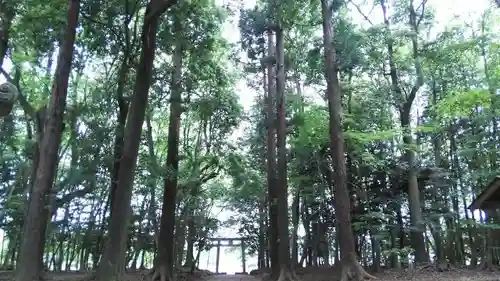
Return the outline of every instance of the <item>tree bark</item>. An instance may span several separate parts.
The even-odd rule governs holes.
[[[394,51],[393,40],[389,34],[387,40],[387,48],[389,61],[391,84],[393,94],[393,98],[399,101],[398,108],[400,115],[400,122],[403,133],[403,143],[405,144],[404,157],[408,167],[408,199],[410,207],[410,218],[412,227],[411,234],[411,238],[412,246],[415,250],[415,258],[416,262],[427,262],[429,258],[425,248],[424,232],[425,228],[422,218],[420,192],[418,187],[417,172],[415,165],[415,153],[413,148],[414,142],[411,132],[411,128],[410,117],[412,105],[418,91],[423,84],[423,74],[420,63],[418,40],[417,36],[419,28],[419,21],[413,4],[413,0],[410,0],[408,9],[410,20],[409,18],[410,27],[413,32],[411,36],[412,46],[412,54],[414,62],[415,72],[417,78],[415,83],[410,90],[407,97],[403,97],[403,92],[399,81],[399,77],[394,59]],[[390,22],[387,13],[387,9],[385,0],[381,0],[380,4],[383,12],[384,24],[390,33]]]
[[[278,157],[277,174],[277,182],[275,186],[277,198],[277,210],[278,246],[278,260],[279,272],[278,280],[283,280],[282,278],[289,280],[295,279],[293,275],[293,270],[291,266],[290,251],[290,239],[288,228],[289,224],[288,207],[288,187],[286,135],[286,123],[285,84],[284,53],[284,31],[280,25],[276,31],[276,60],[277,64],[276,83],[276,89],[277,135],[277,153]]]
[[[155,269],[152,280],[159,278],[162,281],[173,280],[174,276],[174,243],[175,215],[178,181],[179,151],[179,145],[180,125],[182,110],[181,104],[182,92],[182,72],[184,47],[182,41],[182,25],[181,20],[176,14],[174,17],[174,32],[177,37],[173,58],[174,70],[172,76],[171,87],[170,110],[167,145],[168,144],[166,167],[167,169],[164,183],[163,204],[159,235],[158,255],[155,261]]]
[[[0,67],[2,67],[5,58],[7,53],[10,33],[10,28],[15,15],[14,6],[13,8],[14,3],[8,3],[11,2],[16,2],[14,1],[0,1],[0,11],[2,11],[2,25],[0,28]]]
[[[53,82],[51,99],[47,115],[44,124],[44,133],[41,142],[39,158],[33,189],[30,195],[29,205],[23,228],[23,232],[16,276],[16,281],[27,281],[40,280],[43,269],[43,250],[47,222],[43,217],[54,180],[57,166],[58,154],[61,139],[64,113],[66,106],[67,91],[71,69],[74,46],[80,6],[80,0],[68,0],[67,21],[67,25],[64,38],[60,49],[55,77]]]
[[[125,254],[127,238],[128,225],[130,214],[130,205],[139,146],[141,140],[142,126],[144,121],[152,76],[153,64],[156,46],[156,40],[159,18],[162,13],[158,13],[158,1],[155,0],[148,3],[144,17],[144,23],[142,28],[141,37],[142,48],[140,60],[137,66],[134,92],[129,109],[127,119],[127,123],[124,134],[124,141],[118,174],[118,184],[111,207],[111,214],[109,228],[109,242],[106,246],[96,272],[96,279],[102,281],[119,280],[123,280],[126,258]]]
[[[361,266],[357,260],[355,249],[354,237],[352,229],[350,199],[347,184],[347,178],[345,158],[344,138],[342,128],[341,116],[342,112],[341,95],[338,77],[338,69],[336,63],[336,52],[333,43],[334,34],[331,21],[332,19],[332,4],[327,0],[322,0],[322,16],[323,36],[325,67],[325,76],[327,84],[327,95],[329,115],[330,149],[333,165],[335,172],[335,186],[333,191],[337,224],[336,226],[339,239],[341,263],[341,281],[345,281],[353,277],[362,280],[366,277],[371,277]]]
[[[268,199],[269,213],[268,236],[268,242],[270,261],[272,270],[271,274],[271,278],[275,279],[279,277],[278,258],[278,249],[277,247],[278,241],[277,216],[277,197],[275,188],[277,183],[276,166],[276,141],[275,128],[276,124],[275,120],[276,114],[275,115],[274,101],[276,93],[275,82],[275,66],[270,62],[267,66],[268,82],[268,91],[266,99],[267,115],[267,167]],[[269,30],[268,37],[268,56],[274,56],[275,54],[274,38],[273,33]]]

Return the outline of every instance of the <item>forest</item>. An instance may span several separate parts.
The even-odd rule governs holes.
[[[220,1],[198,0],[0,0],[0,280],[81,280],[110,281],[133,280],[287,281],[338,280],[498,280],[500,275],[500,190],[486,205],[483,190],[500,187],[500,1],[455,1],[473,13],[443,20],[444,7],[438,0],[245,0]],[[233,229],[234,236],[246,239],[245,255],[257,259],[257,267],[244,277],[218,276],[200,266],[200,253],[213,247],[212,239],[225,229]]]

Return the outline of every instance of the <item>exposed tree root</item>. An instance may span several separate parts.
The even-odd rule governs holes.
[[[440,261],[442,262],[430,263],[431,262],[427,263],[418,264],[414,265],[414,270],[411,270],[407,271],[411,274],[411,278],[413,278],[417,275],[421,274],[439,272],[447,272],[452,270],[453,268],[451,264],[449,262],[445,261]]]
[[[436,270],[439,272],[443,272],[452,271],[456,269],[454,266],[447,261],[443,261],[441,262],[437,262],[436,265]]]
[[[369,274],[361,265],[358,261],[354,253],[350,253],[348,257],[341,261],[341,266],[340,281],[362,281],[366,279],[378,279],[374,276]]]
[[[278,281],[301,281],[293,270],[289,270],[281,269],[280,272],[279,276],[277,280]]]
[[[492,262],[488,262],[485,258],[479,265],[477,269],[480,270],[488,270],[493,272],[498,270],[497,266],[495,266]]]
[[[157,265],[153,268],[152,273],[151,281],[157,281],[155,280],[164,281],[174,281],[175,279],[172,272],[169,272],[168,268],[166,265],[162,264],[158,265]]]

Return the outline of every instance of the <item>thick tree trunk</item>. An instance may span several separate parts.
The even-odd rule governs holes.
[[[185,205],[176,221],[175,232],[175,238],[176,244],[174,248],[175,260],[175,266],[178,268],[182,267],[182,262],[183,264],[185,253],[184,254],[187,237],[186,237],[187,227],[185,223],[188,219],[187,218],[187,209]],[[176,209],[180,208],[178,203]],[[176,200],[179,202],[180,200]]]
[[[42,218],[54,180],[56,171],[56,166],[62,131],[64,113],[66,106],[67,91],[71,69],[74,45],[78,20],[80,5],[80,0],[68,0],[67,25],[64,38],[61,46],[54,80],[52,90],[52,95],[48,111],[44,124],[44,134],[41,141],[39,163],[36,173],[36,178],[30,198],[27,215],[24,222],[22,239],[16,277],[16,281],[31,281],[41,279],[43,267],[43,243],[47,221]]]
[[[187,222],[187,241],[186,256],[186,260],[183,267],[190,268],[193,266],[194,260],[194,246],[196,234],[196,228],[194,220],[194,214],[192,210],[190,210],[191,213],[186,216]]]
[[[0,2],[0,11],[2,11],[2,25],[0,28],[0,68],[2,67],[6,54],[7,54],[11,23],[14,18],[15,14],[13,5],[15,3],[8,3],[12,1],[4,1],[6,0]]]
[[[115,132],[115,138],[113,152],[113,158],[114,162],[111,171],[111,187],[109,197],[110,206],[113,206],[114,199],[116,195],[116,191],[118,187],[118,181],[120,166],[121,155],[124,143],[124,138],[125,128],[128,112],[129,106],[125,100],[123,95],[125,87],[126,81],[130,67],[127,63],[129,59],[129,51],[125,49],[125,53],[119,73],[119,77],[117,85],[117,90],[116,94],[118,103],[117,124]]]
[[[299,267],[298,266],[298,232],[300,209],[300,195],[301,187],[299,186],[298,185],[296,193],[293,200],[292,209],[292,223],[293,227],[292,238],[292,242],[290,246],[292,247],[292,251],[291,262],[293,268]]]
[[[337,223],[337,231],[339,239],[341,262],[341,281],[345,281],[353,277],[362,280],[366,277],[370,277],[357,261],[353,231],[352,232],[350,197],[347,187],[347,180],[344,141],[341,119],[342,109],[340,87],[338,77],[338,70],[336,64],[336,52],[333,43],[334,34],[331,21],[332,17],[332,7],[328,0],[322,0],[322,14],[323,40],[325,59],[325,76],[327,84],[327,94],[329,113],[330,149],[332,159],[335,172],[335,177],[334,200]]]
[[[411,231],[411,238],[412,248],[415,249],[415,262],[428,262],[429,257],[426,251],[424,236],[425,227],[422,216],[420,192],[418,184],[417,171],[415,165],[415,153],[412,147],[414,143],[413,138],[411,135],[410,114],[410,107],[405,106],[401,113],[401,126],[404,132],[403,139],[405,146],[405,160],[408,166],[408,198],[410,210],[410,216],[412,228]]]
[[[400,84],[396,64],[394,58],[394,52],[393,39],[390,33],[390,22],[387,13],[386,1],[382,0],[380,3],[383,13],[384,23],[389,33],[387,40],[387,47],[393,96],[397,100],[403,101],[398,106],[400,117],[401,126],[403,130],[403,141],[405,145],[404,157],[408,167],[408,187],[409,185],[408,198],[410,210],[411,223],[413,227],[411,233],[411,238],[412,246],[415,250],[415,258],[416,262],[427,262],[429,258],[425,248],[424,232],[425,228],[422,218],[421,204],[417,176],[417,172],[414,166],[415,160],[415,153],[412,147],[414,142],[411,133],[410,115],[413,102],[419,89],[423,84],[423,73],[421,68],[418,41],[418,31],[419,29],[416,11],[413,5],[413,0],[410,1],[408,9],[410,18],[409,22],[413,33],[411,34],[412,48],[412,53],[417,80],[405,98],[403,95],[403,91]]]
[[[263,269],[267,267],[266,259],[268,254],[267,247],[266,245],[268,245],[267,240],[268,238],[266,234],[268,231],[266,222],[267,220],[266,212],[267,208],[267,196],[266,192],[262,192],[259,204],[259,223],[258,246],[258,260],[257,264],[259,269]],[[265,109],[266,109],[266,98],[265,98],[268,87],[267,82],[267,73],[266,75],[267,68],[263,67],[262,70],[263,88],[264,94],[258,98],[260,98],[259,102],[262,106],[261,112],[263,120],[266,120],[267,113]],[[260,148],[261,158],[262,156],[261,162],[264,167],[266,160],[266,148],[264,143]]]
[[[267,66],[268,82],[268,91],[266,99],[267,116],[266,120],[267,124],[267,169],[268,199],[269,213],[268,236],[268,244],[271,268],[272,267],[271,278],[275,279],[279,277],[278,258],[278,250],[277,246],[278,242],[278,234],[277,223],[278,215],[277,196],[275,187],[277,183],[276,164],[276,138],[275,131],[276,125],[275,118],[276,116],[274,104],[274,100],[276,95],[275,80],[275,68],[270,62]],[[274,57],[275,55],[274,37],[271,31],[269,31],[268,38],[268,57]]]
[[[118,185],[118,178],[120,166],[121,155],[124,142],[124,134],[127,116],[128,114],[128,105],[123,96],[126,81],[130,67],[127,63],[129,59],[129,52],[127,48],[124,51],[124,57],[120,68],[118,81],[117,82],[117,89],[116,96],[118,104],[117,121],[113,151],[113,164],[110,170],[111,186],[109,191],[108,198],[104,206],[103,219],[100,228],[102,234],[106,226],[106,216],[109,206],[112,207]],[[104,243],[104,235],[99,235],[96,242],[97,246],[95,247],[96,251],[95,255],[99,256]]]
[[[126,258],[125,254],[127,238],[128,225],[130,213],[130,205],[139,146],[141,140],[142,126],[144,121],[152,75],[156,44],[156,36],[158,25],[159,16],[157,13],[156,1],[151,1],[147,6],[142,29],[141,36],[142,50],[140,60],[137,66],[134,94],[132,98],[124,134],[124,141],[118,174],[118,184],[111,207],[111,214],[109,228],[109,241],[106,246],[96,272],[96,279],[102,281],[123,280]]]
[[[278,277],[280,281],[284,278],[290,280],[295,279],[291,265],[290,254],[290,239],[288,228],[289,224],[288,207],[287,153],[286,142],[286,122],[285,85],[284,52],[284,32],[280,25],[276,31],[276,60],[277,64],[276,85],[276,95],[277,99],[276,103],[277,119],[277,153],[278,157],[277,174],[277,183],[275,187],[276,191],[278,208],[277,209],[278,215],[277,219],[278,237],[278,263],[280,273]]]
[[[266,205],[265,201],[265,197],[260,200],[259,205],[259,222],[258,243],[258,269],[262,269],[266,267],[265,253],[266,243],[266,226],[265,222],[266,218],[265,213]]]
[[[179,151],[179,145],[180,125],[182,110],[181,104],[182,92],[182,74],[184,46],[182,42],[184,38],[177,38],[173,56],[174,72],[173,70],[171,85],[170,110],[167,145],[168,145],[166,165],[167,171],[164,181],[164,187],[162,213],[160,225],[158,251],[158,255],[155,261],[155,269],[152,280],[159,278],[162,281],[173,280],[174,276],[174,243],[175,215],[178,181]],[[174,28],[175,36],[181,36],[182,26],[181,20],[178,16],[174,16]]]

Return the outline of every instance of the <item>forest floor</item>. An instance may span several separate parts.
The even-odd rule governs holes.
[[[442,272],[438,272],[435,267],[429,267],[415,270],[385,270],[379,273],[369,273],[378,278],[373,281],[392,281],[401,280],[424,281],[500,281],[500,271],[479,270],[463,269],[451,269]],[[338,269],[329,267],[327,268],[303,268],[297,271],[297,274],[300,280],[298,281],[335,281],[339,279]],[[214,279],[210,281],[220,281],[215,279]],[[234,279],[234,281],[239,281],[239,279]],[[223,281],[229,281],[227,278]]]
[[[380,273],[369,273],[377,277],[377,281],[392,281],[401,280],[424,281],[496,281],[500,280],[500,271],[496,272],[483,270],[457,269],[447,270],[449,271],[439,272],[433,269],[423,270],[386,270]],[[329,281],[336,280],[332,276],[338,275],[334,269],[328,268],[314,268],[300,274],[299,272],[299,278],[304,281]]]
[[[496,281],[500,280],[500,271],[473,270],[467,269],[455,269],[444,272],[439,272],[432,270],[422,270],[404,271],[388,270],[374,275],[378,278],[374,281],[392,281],[401,280],[424,281]],[[184,273],[179,274],[178,281],[259,281],[268,279],[252,275],[245,275],[241,274],[233,275],[219,275],[213,274],[207,271],[199,271],[194,275],[188,275]],[[336,271],[330,268],[309,268],[300,270],[298,274],[300,281],[335,281]],[[87,279],[90,274],[83,272],[60,272],[56,273],[47,273],[46,278],[47,281],[82,281]],[[151,277],[147,271],[128,272],[127,277],[124,281],[149,281]],[[0,281],[9,281],[13,279],[13,271],[0,271]]]

